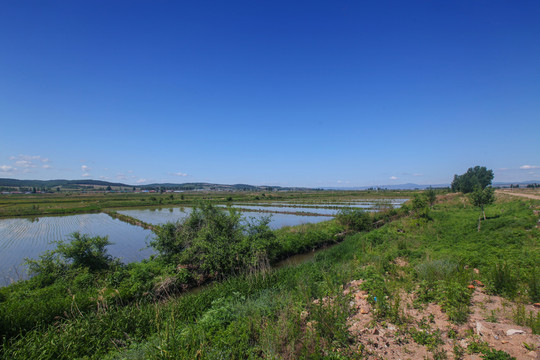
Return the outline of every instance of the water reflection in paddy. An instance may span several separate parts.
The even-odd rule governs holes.
[[[122,210],[117,212],[119,213],[130,216],[142,221],[155,225],[163,224],[169,222],[175,222],[187,217],[191,212],[191,208],[183,207],[185,208],[168,208]],[[271,220],[269,225],[273,230],[285,226],[293,226],[306,223],[314,223],[329,220],[333,218],[329,216],[308,216],[285,214],[276,214],[278,213],[269,214],[245,211],[241,213],[244,218],[259,218],[263,216],[271,215]]]
[[[0,219],[0,286],[5,286],[13,280],[17,280],[26,277],[26,269],[21,265],[26,257],[37,259],[43,251],[55,249],[56,245],[52,242],[67,239],[68,235],[76,231],[93,236],[109,236],[109,240],[114,244],[107,248],[109,253],[127,263],[149,257],[153,250],[145,248],[153,232],[149,230],[123,222],[101,213],[102,214],[89,214],[65,216],[30,218]]]
[[[187,207],[169,207],[165,208],[150,208],[140,209],[118,210],[117,212],[121,214],[127,215],[147,223],[155,225],[159,225],[164,224],[168,222],[175,222],[182,219],[187,217],[191,212],[193,208]]]

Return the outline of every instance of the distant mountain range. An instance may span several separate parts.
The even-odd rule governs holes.
[[[55,180],[24,180],[5,178],[0,178],[0,186],[9,187],[54,187],[70,185],[87,185],[108,186],[112,186],[131,187],[133,186],[120,183],[113,183],[104,181],[96,180],[65,180],[61,179]]]
[[[425,189],[430,187],[437,188],[442,188],[451,186],[448,184],[423,185],[411,183],[404,184],[379,185],[368,186],[352,187],[325,187],[322,189],[329,190],[360,190],[377,189],[400,190],[404,190]]]
[[[329,190],[358,190],[377,189],[400,190],[413,190],[417,189],[421,190],[426,189],[430,187],[435,188],[443,188],[450,187],[450,184],[436,184],[426,185],[410,183],[404,184],[380,185],[369,186],[355,187],[325,187],[322,189]],[[511,185],[516,185],[525,186],[529,184],[540,183],[540,181],[531,181],[513,182],[494,182],[492,185],[495,187],[508,187]]]
[[[161,188],[167,190],[183,190],[187,191],[191,190],[214,191],[279,191],[306,190],[309,188],[295,187],[265,186],[257,186],[245,184],[235,184],[231,185],[207,183],[183,183],[179,184],[173,183],[158,183],[142,185],[131,185],[120,183],[116,183],[98,180],[92,180],[88,179],[80,180],[67,180],[63,179],[51,180],[24,180],[5,178],[0,178],[0,188],[54,188],[58,187],[72,189],[86,189],[96,187],[101,188],[110,186],[113,189],[123,188],[130,189],[135,188],[143,190],[156,190]]]
[[[110,187],[114,189],[122,188],[129,189],[137,188],[143,190],[157,190],[160,188],[167,190],[202,191],[282,191],[305,190],[315,190],[311,188],[299,187],[259,186],[244,184],[235,184],[231,185],[207,183],[158,183],[143,185],[132,185],[96,180],[85,179],[81,180],[67,180],[63,179],[53,180],[24,180],[5,178],[0,178],[0,188],[53,188],[60,187],[66,189],[82,189]],[[324,187],[318,189],[327,190],[358,190],[377,189],[404,190],[425,189],[430,187],[439,188],[450,187],[450,184],[441,184],[425,185],[410,183],[398,184],[374,186],[350,187]],[[540,181],[524,181],[522,182],[495,182],[492,186],[501,187],[509,187],[511,184],[516,185],[525,186],[529,184],[538,183]]]

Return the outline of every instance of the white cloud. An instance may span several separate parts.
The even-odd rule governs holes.
[[[0,172],[12,172],[16,170],[17,169],[13,167],[8,165],[1,165],[0,168]]]
[[[35,167],[35,165],[31,162],[33,161],[27,160],[19,160],[15,162],[15,165],[19,167],[24,168]]]
[[[395,176],[391,176],[390,179],[391,180],[396,180],[399,178]]]
[[[116,176],[116,179],[121,180],[125,180],[127,179],[125,175],[120,173],[119,172]]]
[[[34,168],[40,167],[44,169],[51,169],[53,166],[46,164],[52,161],[48,158],[44,158],[40,155],[30,155],[20,154],[16,156],[10,156],[9,159],[13,162],[13,166],[5,165],[1,166],[2,172],[12,172],[20,170],[24,173],[32,173],[31,169]]]
[[[19,159],[32,161],[30,160],[38,160],[42,157],[39,155],[25,155],[21,154],[16,157],[11,157],[14,159]]]
[[[27,168],[31,167],[35,167],[37,166],[33,163],[36,161],[44,162],[45,163],[50,162],[50,158],[43,158],[39,155],[27,155],[21,154],[17,156],[10,156],[9,159],[13,161],[15,161],[16,166]]]
[[[82,177],[89,177],[92,175],[88,173],[84,173],[83,172]]]
[[[137,180],[136,183],[141,184],[147,182],[147,179],[142,178],[142,179]]]
[[[413,175],[413,176],[418,177],[422,176],[424,175],[420,173],[416,173],[414,174]]]
[[[81,169],[83,172],[87,172],[91,170],[87,165],[83,165],[82,164]]]
[[[540,169],[540,166],[532,165],[522,165],[524,166],[520,166],[520,169],[526,170],[535,169]]]
[[[104,180],[108,180],[111,178],[104,176],[99,176],[100,179]]]
[[[188,174],[180,172],[177,172],[173,174],[179,176],[184,177],[188,176]]]

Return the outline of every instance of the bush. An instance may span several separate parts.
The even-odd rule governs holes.
[[[195,207],[188,218],[179,223],[160,226],[155,230],[156,238],[151,244],[159,253],[166,263],[177,265],[181,264],[195,270],[200,275],[201,279],[212,278],[223,278],[229,275],[267,267],[277,245],[275,235],[268,226],[270,220],[268,217],[244,223],[239,212],[232,208],[225,211],[208,203],[204,203]]]
[[[484,354],[481,359],[490,360],[515,360],[516,358],[503,351],[499,350],[491,349],[488,351],[484,352]]]
[[[73,267],[85,267],[92,271],[94,271],[109,268],[113,261],[112,257],[108,255],[105,247],[111,244],[107,236],[103,237],[98,236],[92,237],[86,234],[80,234],[78,231],[71,234],[68,242],[62,241],[57,241],[57,249],[54,251],[59,254],[63,259],[70,261]]]
[[[47,251],[42,253],[37,260],[31,259],[25,259],[29,274],[35,276],[34,280],[38,287],[44,287],[53,284],[60,276],[64,274],[68,267],[65,263],[61,262],[56,252],[54,251]]]
[[[108,255],[105,247],[111,244],[107,236],[103,237],[98,236],[92,237],[86,234],[81,234],[78,232],[71,233],[67,242],[62,240],[56,242],[57,248],[51,251],[47,251],[40,255],[39,260],[25,259],[31,275],[36,275],[42,287],[52,283],[69,269],[78,268],[86,268],[91,271],[95,271],[109,268],[114,262],[112,257]]]
[[[347,208],[343,208],[337,213],[336,218],[337,221],[348,230],[357,231],[366,231],[372,229],[372,219],[370,215],[364,211],[360,209]]]
[[[418,218],[422,218],[430,220],[431,218],[429,209],[428,204],[428,199],[425,195],[421,194],[415,194],[412,200],[412,209]]]

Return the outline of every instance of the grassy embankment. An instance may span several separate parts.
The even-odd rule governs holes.
[[[239,192],[231,193],[206,193],[198,192],[194,193],[170,194],[147,193],[143,194],[133,193],[113,193],[91,194],[75,193],[0,195],[0,217],[59,215],[85,213],[100,212],[105,209],[168,206],[186,206],[193,205],[203,200],[214,203],[224,204],[232,202],[248,202],[283,201],[289,202],[300,201],[308,203],[316,203],[336,201],[346,201],[351,199],[409,198],[413,192],[407,191],[315,191],[311,192],[286,192],[264,193]]]
[[[414,293],[416,306],[421,307],[429,303],[439,303],[452,323],[462,323],[467,320],[471,293],[467,286],[472,279],[482,280],[489,292],[502,295],[519,303],[540,302],[540,284],[536,267],[540,259],[538,215],[533,212],[540,207],[539,201],[510,200],[499,201],[487,209],[488,218],[477,232],[478,209],[472,208],[463,196],[447,196],[429,211],[419,210],[369,232],[350,234],[343,242],[318,254],[314,260],[297,266],[233,277],[207,287],[198,292],[170,298],[166,301],[136,301],[126,305],[128,301],[121,295],[124,287],[118,287],[109,279],[91,279],[95,285],[80,287],[87,289],[88,307],[82,312],[82,295],[75,296],[63,305],[65,313],[58,318],[42,320],[35,328],[30,324],[18,337],[9,332],[1,353],[4,358],[122,358],[137,359],[160,358],[358,358],[365,355],[350,333],[347,320],[352,312],[349,295],[344,294],[343,285],[361,278],[376,320],[397,325],[404,342],[426,343],[436,358],[442,335],[458,340],[461,335],[451,333],[454,329],[428,329],[405,316],[400,307],[401,293]],[[50,290],[31,290],[23,283],[0,292],[4,317],[18,312],[29,317],[37,310],[32,306],[16,309],[15,304],[31,295],[34,304],[58,291],[67,292],[65,288]],[[340,231],[334,222],[281,230],[296,246],[304,240],[308,242],[321,229],[334,227],[327,235]],[[537,334],[540,330],[540,317],[521,313],[516,321],[528,326]],[[462,351],[487,351],[477,340]],[[85,283],[78,274],[74,284]],[[125,278],[116,285],[127,285]]]

